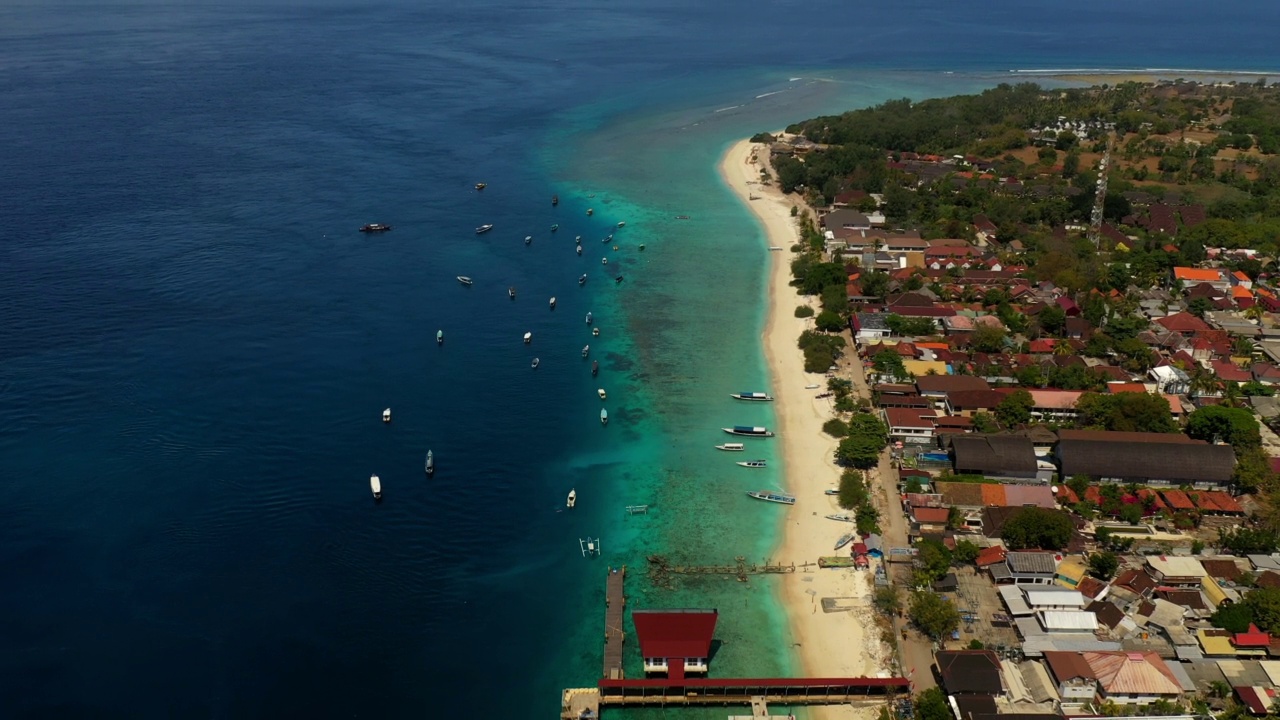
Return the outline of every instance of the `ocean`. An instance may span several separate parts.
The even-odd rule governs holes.
[[[491,718],[550,716],[562,687],[592,685],[600,671],[604,576],[610,566],[629,565],[632,607],[718,607],[716,676],[793,672],[787,627],[768,580],[685,580],[661,589],[645,578],[647,555],[705,564],[769,558],[784,510],[748,500],[743,491],[786,482],[776,470],[731,472],[713,449],[725,424],[770,423],[770,408],[732,402],[727,393],[763,388],[764,237],[716,177],[718,155],[738,137],[889,98],[948,95],[1024,78],[1010,70],[1081,68],[1277,69],[1269,35],[1280,8],[1233,0],[1215,4],[1079,1],[1069,9],[1001,0],[974,7],[920,0],[875,7],[779,0],[743,8],[668,2],[469,3],[70,3],[21,1],[0,6],[0,454],[0,717],[416,717],[436,711]],[[578,541],[600,537],[602,557],[583,558]],[[389,234],[357,233],[368,221],[392,224]],[[367,481],[380,475],[385,499],[375,505]],[[427,479],[421,463],[431,448],[439,469]],[[758,440],[759,458],[776,459],[772,444]],[[634,643],[627,674],[640,675]]]

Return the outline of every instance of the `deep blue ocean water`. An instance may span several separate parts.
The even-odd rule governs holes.
[[[561,687],[592,684],[599,667],[604,569],[609,563],[641,563],[649,551],[706,562],[769,554],[779,513],[743,499],[753,480],[721,472],[707,452],[722,424],[769,421],[768,408],[732,408],[724,393],[761,386],[762,238],[717,180],[713,165],[725,144],[748,133],[882,99],[963,92],[1008,79],[1011,68],[1153,68],[1277,70],[1270,35],[1280,9],[1248,2],[1078,2],[1066,9],[1002,0],[975,7],[921,0],[876,7],[782,1],[735,7],[669,2],[282,3],[204,4],[145,1],[123,3],[14,2],[0,7],[0,694],[0,717],[413,717],[440,710],[493,718],[547,716]],[[792,667],[785,627],[766,582],[650,591],[637,571],[633,589],[639,605],[716,604],[722,611],[717,674],[782,672]],[[604,536],[605,557],[584,561],[577,539]],[[609,427],[601,428],[596,387],[608,389]],[[589,342],[602,374],[594,380],[579,350]],[[386,499],[372,503],[368,474],[380,474]],[[355,232],[366,221],[396,226],[383,236]],[[421,462],[432,447],[440,470],[426,480]],[[624,517],[623,505],[652,503],[649,516]],[[579,508],[561,512],[568,488],[578,488]],[[591,310],[603,334],[593,339],[583,318]]]

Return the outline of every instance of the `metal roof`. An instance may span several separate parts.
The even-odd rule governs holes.
[[[1109,695],[1182,695],[1181,687],[1164,662],[1155,652],[1128,652],[1110,653],[1088,652],[1084,655],[1104,692]]]
[[[1007,563],[1010,570],[1015,573],[1054,573],[1056,568],[1056,561],[1052,553],[1040,552],[1024,552],[1012,551],[1007,554]]]
[[[707,658],[710,654],[710,648],[718,616],[717,610],[634,610],[632,616],[641,649],[642,656],[646,658]]]
[[[1041,625],[1049,632],[1062,631],[1085,631],[1092,632],[1097,629],[1097,619],[1095,613],[1084,611],[1045,611],[1040,614]]]
[[[1083,609],[1086,603],[1083,595],[1076,591],[1070,590],[1046,588],[1040,589],[1027,588],[1025,591],[1027,604],[1033,607],[1038,606],[1072,606]]]

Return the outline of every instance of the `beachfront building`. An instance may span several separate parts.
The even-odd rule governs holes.
[[[714,609],[674,609],[670,610],[634,610],[632,614],[646,674],[665,674],[670,678],[679,678],[689,673],[705,674],[708,670],[711,643],[718,618],[718,611]]]
[[[1074,431],[1074,434],[1061,433],[1055,452],[1063,478],[1080,475],[1099,481],[1169,486],[1190,485],[1198,489],[1219,489],[1231,484],[1236,455],[1230,446],[1198,443],[1178,434],[1092,432],[1086,438],[1080,435],[1086,431]],[[1143,436],[1139,438],[1123,438],[1118,436]]]
[[[931,444],[934,440],[935,434],[936,412],[931,409],[920,409],[890,407],[882,409],[882,417],[889,430],[890,438],[895,441],[918,444]]]

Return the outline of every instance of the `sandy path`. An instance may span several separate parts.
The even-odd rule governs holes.
[[[774,558],[775,562],[815,563],[820,556],[838,554],[832,549],[837,538],[854,527],[824,518],[838,509],[833,497],[824,496],[823,490],[837,486],[840,472],[831,460],[837,441],[821,432],[821,425],[832,416],[831,400],[816,400],[814,395],[825,391],[826,377],[803,372],[803,356],[795,341],[812,321],[794,317],[794,310],[800,304],[816,304],[816,299],[801,298],[790,284],[790,247],[799,239],[791,210],[795,203],[773,186],[760,185],[760,162],[767,162],[767,148],[744,140],[732,146],[721,161],[720,172],[725,182],[762,223],[770,245],[784,250],[768,252],[770,309],[763,339],[770,374],[784,466],[784,488],[797,497],[796,506],[787,509],[783,541]],[[880,675],[883,652],[870,603],[872,575],[867,571],[819,569],[815,566],[783,578],[782,594],[790,619],[793,641],[798,644],[804,673],[812,677],[855,677]],[[822,598],[840,599],[837,604],[855,610],[824,612]],[[854,717],[849,711],[832,708],[813,715],[817,717]],[[804,389],[811,384],[820,384],[820,389]]]

